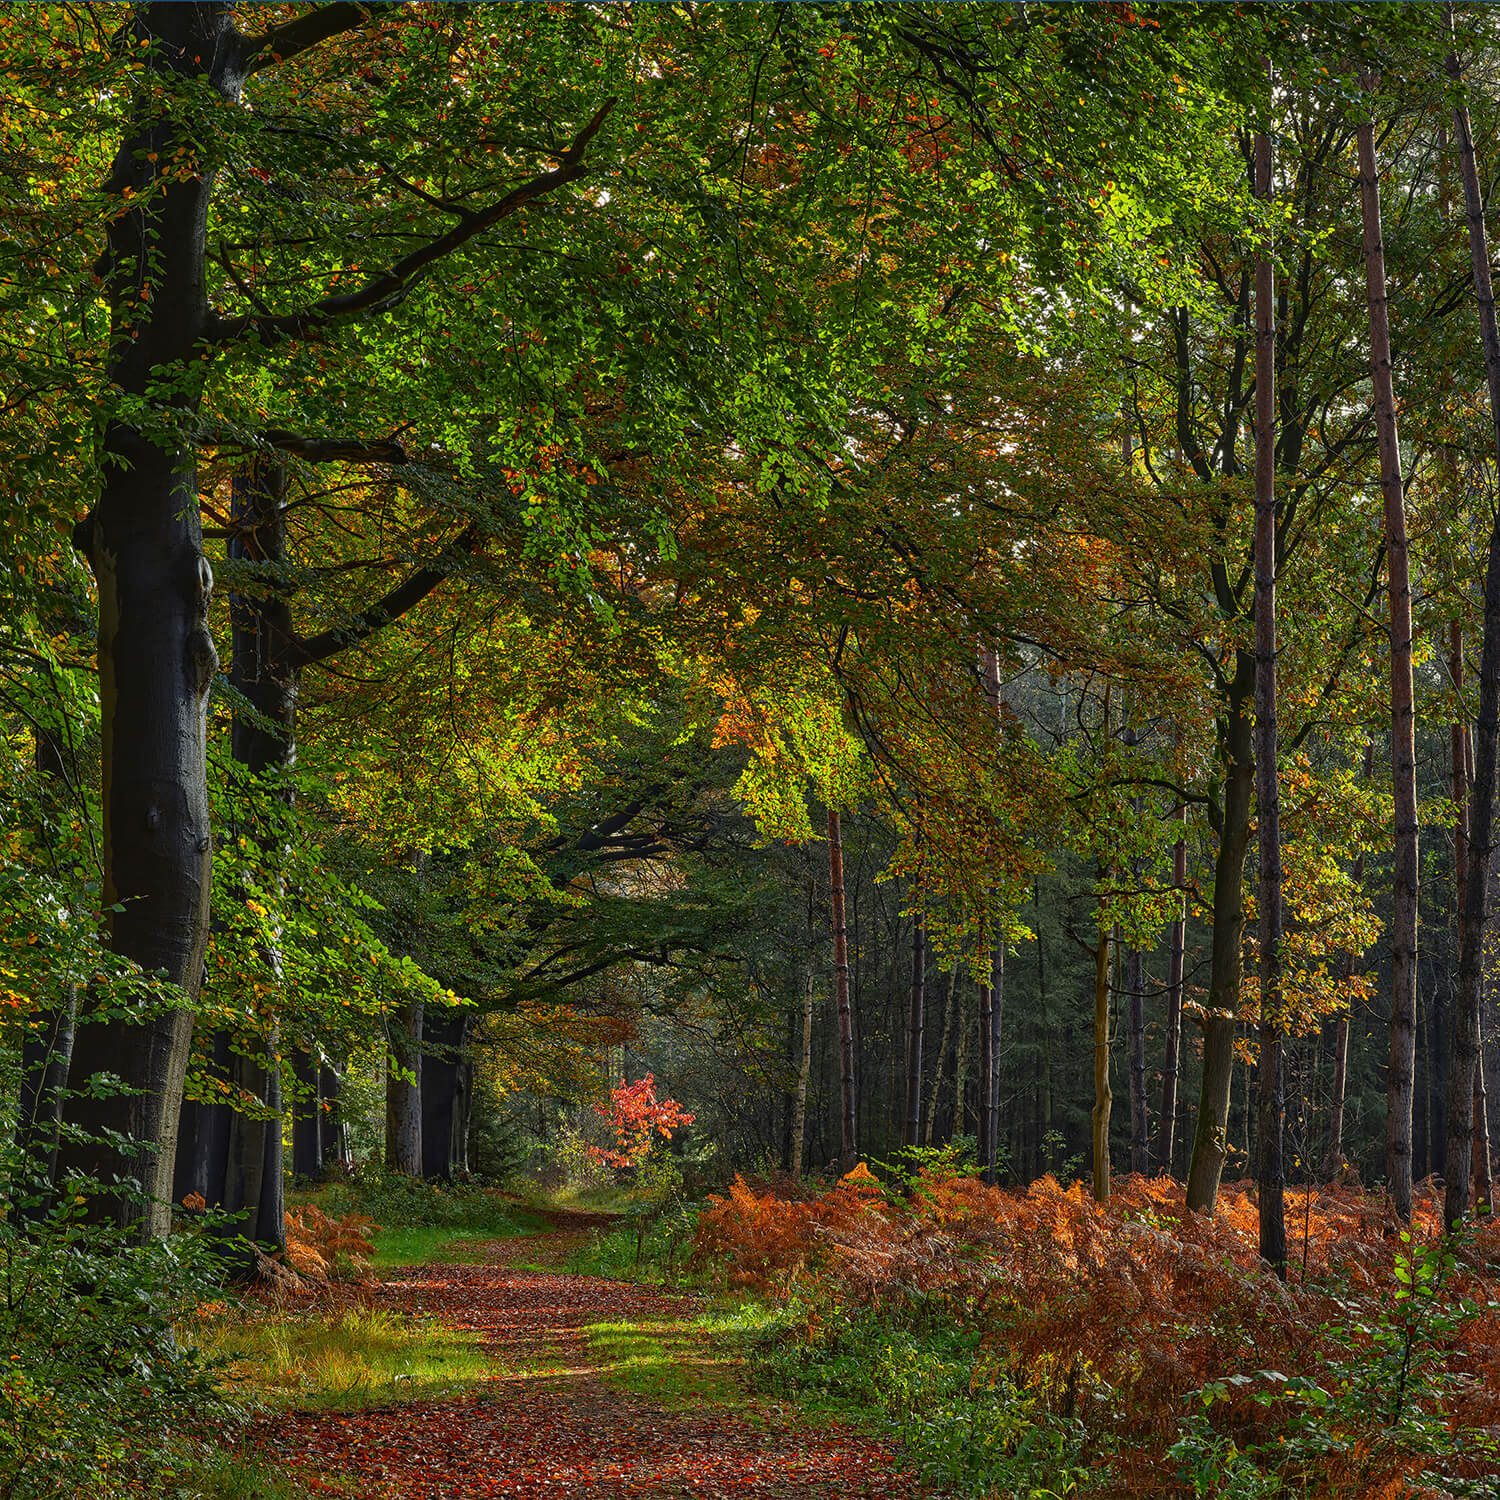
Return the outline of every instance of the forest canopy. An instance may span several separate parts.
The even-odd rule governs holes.
[[[1500,698],[1500,355],[1492,283],[1500,134],[1500,32],[1488,4],[890,3],[239,3],[0,6],[0,1247],[62,1306],[95,1297],[109,1349],[81,1337],[67,1379],[176,1348],[173,1309],[324,1273],[424,1182],[479,1195],[621,1190],[651,1219],[692,1203],[699,1262],[765,1297],[805,1271],[837,1304],[931,1294],[980,1349],[981,1262],[1020,1305],[1060,1306],[1068,1276],[1172,1277],[1202,1254],[1290,1288],[1360,1260],[1490,1308],[1491,1099],[1500,1053],[1492,868]],[[1493,1455],[1425,1473],[1393,1415],[1379,1473],[1283,1471],[1284,1489],[1182,1488],[1181,1494],[1492,1494]],[[1081,1382],[1117,1393],[1139,1379],[1070,1325],[1008,1332],[1038,1372],[1019,1397],[1073,1423]],[[1193,1377],[1119,1421],[1109,1474],[1066,1493],[1148,1494],[1122,1433],[1149,1426],[1155,1464],[1206,1434],[1164,1414],[1229,1370],[1195,1343]],[[0,1436],[0,1494],[125,1494],[130,1463],[79,1440],[67,1489],[47,1490]],[[1409,1399],[1462,1449],[1483,1421],[1454,1395],[1495,1373],[1493,1341]],[[927,1245],[908,1280],[819,1257],[857,1222],[859,1244]],[[144,1433],[209,1375],[178,1372],[110,1396]],[[1203,1298],[1293,1351],[1297,1334],[1216,1281]],[[1119,1271],[1134,1224],[1170,1221],[1176,1257]],[[0,1391],[0,1429],[62,1376],[26,1362]],[[7,1337],[32,1350],[52,1314],[13,1298]],[[1028,1214],[1077,1262],[1026,1262]],[[350,1182],[383,1185],[348,1221],[323,1211]],[[113,1300],[133,1286],[154,1311],[136,1327]],[[1450,1355],[1476,1318],[1443,1304]]]

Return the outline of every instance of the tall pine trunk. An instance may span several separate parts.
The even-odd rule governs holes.
[[[1111,1194],[1111,1169],[1109,1143],[1109,1131],[1112,1100],[1109,1065],[1110,984],[1109,980],[1110,928],[1104,919],[1104,900],[1101,894],[1094,972],[1093,1051],[1094,1100],[1091,1116],[1091,1140],[1094,1198],[1099,1203],[1107,1202]],[[1104,881],[1104,873],[1100,871],[1101,888]]]
[[[1279,819],[1276,601],[1277,537],[1275,487],[1275,328],[1274,271],[1270,255],[1263,247],[1256,259],[1254,582],[1255,598],[1257,822],[1259,853],[1259,969],[1260,1041],[1256,1173],[1258,1189],[1260,1254],[1284,1280],[1286,1273],[1283,1154],[1284,1096],[1282,1042],[1282,872]],[[1271,198],[1271,147],[1268,131],[1256,134],[1256,195],[1266,202]]]
[[[1132,945],[1125,958],[1125,984],[1127,999],[1130,1049],[1129,1100],[1131,1114],[1130,1171],[1144,1176],[1149,1170],[1149,1127],[1146,1091],[1146,1067],[1144,1005],[1144,965],[1142,952]]]
[[[1383,498],[1388,577],[1391,704],[1391,767],[1394,808],[1394,846],[1391,943],[1392,988],[1387,1086],[1386,1169],[1392,1206],[1399,1219],[1410,1220],[1412,1205],[1412,1126],[1415,1048],[1418,866],[1418,823],[1415,764],[1411,597],[1403,486],[1392,375],[1378,172],[1375,157],[1373,120],[1364,120],[1356,129],[1375,421]],[[1472,1072],[1465,1076],[1464,1114],[1467,1119]],[[1362,81],[1367,91],[1374,91],[1374,79],[1367,75]]]
[[[1500,739],[1500,517],[1498,513],[1488,541],[1485,577],[1478,720],[1476,726],[1467,847],[1465,894],[1460,920],[1458,978],[1451,1019],[1445,1164],[1445,1222],[1455,1226],[1469,1213],[1474,1147],[1474,1092],[1479,1053],[1485,919],[1492,853],[1497,744]],[[1481,192],[1468,109],[1460,103],[1454,113],[1468,225],[1471,266],[1479,315],[1490,402],[1496,461],[1500,463],[1500,332],[1497,327]],[[1449,56],[1448,71],[1456,81],[1460,76],[1457,56]]]
[[[801,1048],[794,1099],[791,1129],[792,1142],[790,1169],[793,1180],[800,1180],[803,1171],[808,1089],[811,1071],[813,1051],[813,1019],[815,988],[815,978],[810,968],[805,982],[801,1018]]]
[[[913,919],[911,973],[909,995],[905,1081],[906,1088],[903,1145],[913,1149],[920,1144],[925,1018],[925,964],[926,930],[921,913],[916,913]]]
[[[834,993],[837,1027],[840,1091],[840,1165],[844,1174],[853,1171],[858,1162],[856,1123],[856,1085],[854,1041],[849,979],[848,935],[846,917],[843,855],[840,814],[830,807],[827,818],[834,960]]]

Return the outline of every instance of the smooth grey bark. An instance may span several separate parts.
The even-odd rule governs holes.
[[[110,1074],[130,1091],[115,1098],[71,1091],[64,1117],[85,1134],[63,1143],[60,1171],[99,1179],[136,1180],[144,1196],[109,1191],[96,1200],[94,1213],[157,1235],[167,1229],[180,1102],[208,932],[211,849],[205,756],[206,701],[218,663],[206,623],[213,578],[202,549],[195,451],[185,429],[201,399],[201,351],[212,322],[206,290],[207,220],[214,170],[179,174],[168,169],[201,107],[186,102],[205,85],[227,102],[237,101],[245,74],[226,3],[152,4],[134,8],[129,40],[148,43],[127,126],[103,192],[116,202],[101,269],[112,318],[105,384],[122,398],[103,423],[100,496],[74,536],[97,578],[104,843],[104,906],[112,909],[109,936],[113,949],[177,985],[182,1000],[145,1020],[86,1020],[77,1027],[73,1056],[74,1086]],[[143,402],[160,413],[149,434],[128,411],[127,401]],[[180,387],[168,408],[157,394],[165,375],[175,376]],[[113,1129],[136,1144],[116,1145],[104,1134]]]
[[[305,1048],[297,1047],[290,1050],[288,1058],[296,1085],[296,1093],[292,1105],[292,1173],[294,1180],[319,1181],[324,1173],[324,1134],[321,1122],[319,1077],[320,1071],[314,1054]]]
[[[342,1078],[336,1067],[326,1062],[319,1068],[318,1081],[320,1153],[322,1170],[325,1175],[332,1170],[345,1171],[350,1164],[347,1131],[341,1104]]]

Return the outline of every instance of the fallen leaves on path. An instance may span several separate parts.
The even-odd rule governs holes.
[[[627,1283],[529,1270],[510,1264],[537,1248],[523,1240],[507,1243],[502,1263],[416,1267],[384,1285],[383,1297],[403,1307],[431,1314],[452,1327],[479,1332],[498,1361],[497,1374],[479,1394],[438,1402],[415,1402],[348,1413],[292,1413],[279,1420],[270,1438],[288,1464],[331,1494],[357,1494],[361,1500],[466,1500],[470,1497],[526,1496],[533,1500],[699,1497],[703,1500],[787,1500],[836,1495],[892,1500],[922,1493],[899,1469],[889,1447],[827,1424],[815,1429],[724,1409],[667,1407],[611,1389],[602,1379],[583,1332],[592,1323],[688,1317],[696,1300]],[[322,1479],[326,1475],[352,1476],[358,1487]]]

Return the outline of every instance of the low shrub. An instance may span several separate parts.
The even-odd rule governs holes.
[[[1500,1230],[1488,1223],[1454,1250],[1440,1236],[1440,1204],[1424,1196],[1408,1233],[1388,1224],[1382,1201],[1342,1189],[1290,1194],[1288,1221],[1304,1229],[1292,1281],[1283,1285],[1257,1260],[1257,1206],[1243,1185],[1225,1188],[1215,1220],[1187,1213],[1179,1184],[1128,1178],[1105,1207],[1047,1177],[1020,1193],[986,1188],[975,1179],[922,1168],[888,1190],[863,1167],[812,1201],[792,1201],[740,1181],[701,1216],[693,1257],[728,1282],[798,1309],[788,1328],[791,1351],[761,1359],[767,1370],[804,1390],[829,1380],[852,1397],[887,1411],[924,1465],[977,1495],[1031,1493],[1017,1463],[1050,1466],[1080,1493],[1146,1496],[1230,1494],[1344,1497],[1413,1494],[1498,1494],[1495,1433],[1500,1431],[1500,1306],[1495,1299]]]
[[[217,1284],[217,1265],[207,1250],[190,1234],[146,1243],[109,1228],[79,1223],[68,1205],[43,1222],[22,1227],[0,1218],[0,1494],[13,1500],[117,1500],[126,1495],[156,1493],[174,1441],[233,1419],[211,1362],[177,1337],[176,1326]]]

